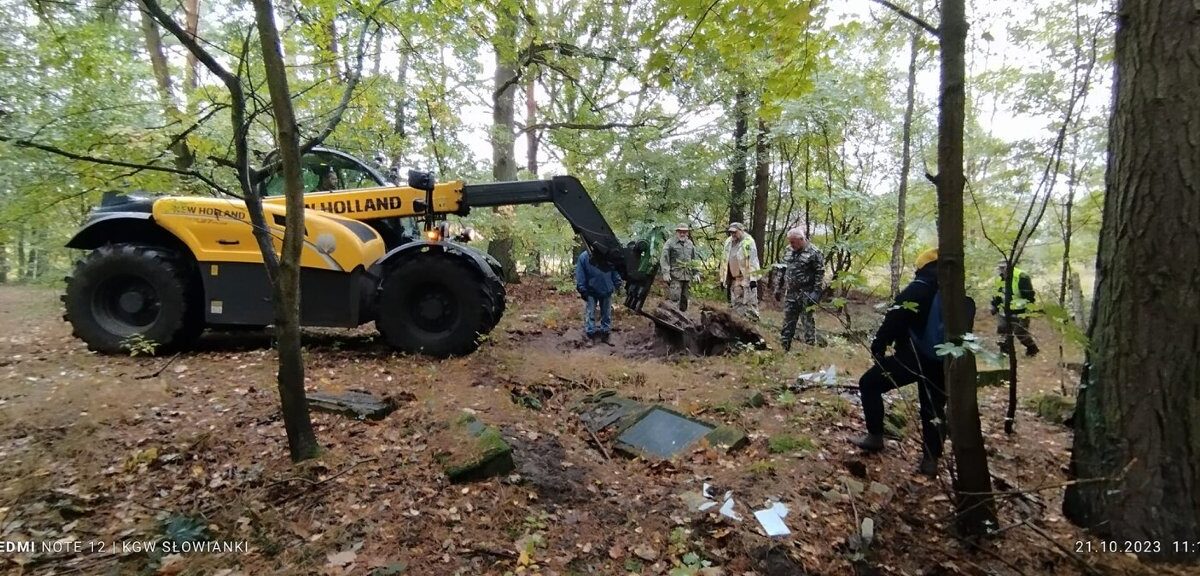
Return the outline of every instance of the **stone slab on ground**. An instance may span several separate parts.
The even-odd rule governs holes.
[[[1006,368],[989,369],[981,368],[977,370],[977,387],[1002,387],[1008,384],[1010,371]]]
[[[337,414],[360,419],[379,420],[387,416],[397,408],[397,402],[392,397],[385,397],[381,398],[364,391],[354,390],[348,390],[340,393],[314,392],[307,395],[307,399],[310,409],[325,412]]]
[[[591,433],[597,434],[606,429],[613,428],[618,431],[622,431],[637,420],[650,407],[646,404],[630,399],[619,396],[613,390],[605,390],[584,397],[573,406],[572,410],[578,414],[580,419]]]
[[[438,433],[436,459],[452,483],[457,483],[481,480],[512,472],[515,468],[511,447],[502,437],[499,431],[481,422],[472,415],[464,414]]]

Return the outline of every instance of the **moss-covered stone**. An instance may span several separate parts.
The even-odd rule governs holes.
[[[748,438],[744,432],[730,426],[723,425],[714,429],[704,437],[711,446],[727,453],[740,448],[748,443]]]
[[[749,390],[741,393],[736,397],[740,406],[748,408],[760,408],[765,406],[766,402],[764,394],[760,391],[756,390]]]
[[[473,415],[465,414],[459,417],[442,432],[439,450],[434,456],[452,483],[475,481],[509,473],[515,469],[511,448],[496,429],[479,422]]]

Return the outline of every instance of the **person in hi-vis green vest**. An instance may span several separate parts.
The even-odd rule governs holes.
[[[1003,352],[1010,354],[1014,352],[1007,347],[1007,336],[1011,333],[1026,347],[1026,355],[1032,357],[1039,353],[1039,349],[1029,330],[1029,318],[1026,314],[1027,305],[1034,302],[1036,295],[1029,275],[1014,265],[1011,277],[1006,278],[1007,261],[1001,260],[996,265],[995,293],[991,303],[991,313],[996,316],[1004,306],[1006,287],[1010,290],[1011,295],[1006,314],[999,314],[997,332],[1000,337],[999,346]]]

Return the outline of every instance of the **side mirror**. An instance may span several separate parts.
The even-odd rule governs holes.
[[[436,179],[432,172],[425,172],[414,170],[409,170],[408,173],[407,183],[409,187],[427,191],[433,190],[435,185]]]

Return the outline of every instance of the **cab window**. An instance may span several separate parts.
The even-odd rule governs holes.
[[[305,193],[321,192],[371,187],[381,185],[370,172],[355,162],[332,154],[310,153],[303,157],[301,175]],[[263,195],[268,197],[284,195],[282,175],[277,172],[268,176],[264,182]]]

